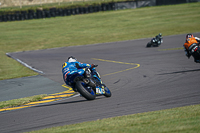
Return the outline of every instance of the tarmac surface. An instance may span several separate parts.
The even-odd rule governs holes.
[[[166,109],[191,105],[200,104],[200,93],[199,84],[200,64],[194,62],[192,57],[188,60],[182,47],[185,39],[185,34],[181,35],[171,36],[163,36],[164,43],[160,47],[152,48],[147,48],[145,47],[147,43],[151,38],[126,41],[82,46],[67,47],[51,49],[13,53],[8,53],[12,58],[17,59],[34,69],[43,73],[39,76],[16,79],[3,81],[0,82],[5,87],[1,87],[0,92],[4,92],[4,95],[10,95],[1,99],[12,99],[12,97],[22,97],[26,95],[33,95],[47,92],[52,93],[60,91],[67,88],[62,88],[63,82],[61,70],[62,63],[66,61],[68,56],[74,55],[80,62],[98,64],[97,71],[101,74],[102,80],[109,88],[112,93],[112,97],[106,98],[103,96],[97,97],[97,99],[89,102],[82,97],[74,97],[51,103],[23,109],[0,113],[0,133],[11,132],[15,133],[36,130],[51,127],[77,123],[118,116]],[[200,33],[194,33],[194,35],[200,37]],[[8,94],[13,91],[17,92],[14,94]]]
[[[20,78],[4,80],[0,80],[0,101],[7,101],[9,100],[22,98],[36,95],[45,94],[50,94],[66,91],[66,88],[63,87],[58,83],[43,76],[39,75],[35,76],[33,76]]]

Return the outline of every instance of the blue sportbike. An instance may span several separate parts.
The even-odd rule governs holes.
[[[75,88],[81,95],[82,96],[88,100],[93,100],[98,96],[104,95],[106,97],[111,97],[111,92],[101,80],[100,76],[99,74],[94,67],[95,67],[99,66],[95,64],[93,68],[89,68],[87,67],[82,69],[86,69],[85,70],[84,74],[78,74],[74,75],[70,78],[71,82],[75,83]]]

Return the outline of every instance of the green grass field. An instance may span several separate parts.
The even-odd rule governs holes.
[[[28,76],[36,75],[38,74],[23,66],[19,63],[5,55],[8,52],[13,52],[33,50],[81,45],[127,40],[130,40],[142,38],[152,37],[161,32],[163,36],[180,34],[184,34],[196,32],[200,32],[200,2],[196,3],[191,3],[178,5],[150,7],[115,11],[103,12],[81,15],[34,20],[30,20],[14,22],[4,22],[0,23],[0,68],[0,80]],[[154,112],[150,112],[132,115],[100,120],[93,122],[87,122],[74,125],[70,125],[62,127],[52,128],[37,132],[79,132],[83,133],[90,132],[163,132],[196,132],[200,131],[200,105],[192,106]],[[181,47],[184,44],[180,44]]]

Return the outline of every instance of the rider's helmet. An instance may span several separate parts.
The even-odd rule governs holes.
[[[193,34],[187,34],[186,36],[186,40],[189,38],[193,38],[194,37]]]
[[[75,57],[71,56],[67,58],[69,59],[66,61],[70,63],[71,62],[76,62],[77,60]]]
[[[160,38],[162,35],[162,33],[159,33]]]

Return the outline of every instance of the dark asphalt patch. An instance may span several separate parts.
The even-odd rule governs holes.
[[[59,83],[58,83],[40,75],[38,75],[36,76],[26,77],[13,79],[3,80],[0,81],[0,101],[7,101],[9,100],[22,98],[36,95],[45,94],[50,94],[62,92],[68,90]]]

